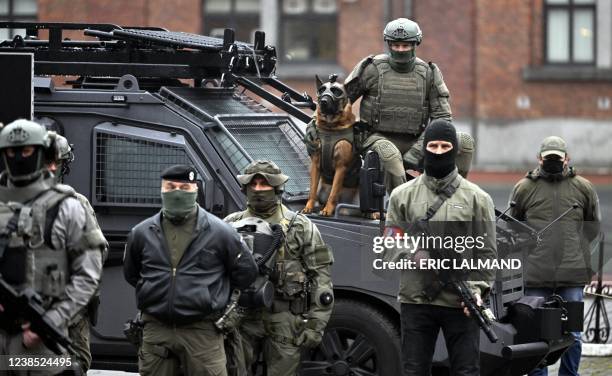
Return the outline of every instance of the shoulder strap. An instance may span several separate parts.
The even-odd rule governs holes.
[[[61,187],[57,190],[55,186],[51,189],[32,202],[32,214],[33,224],[32,232],[33,244],[46,243],[50,248],[54,248],[51,241],[51,235],[53,224],[59,212],[60,205],[67,197],[74,197],[74,190]]]
[[[424,217],[418,220],[424,222],[428,222],[436,213],[447,199],[451,197],[456,191],[460,183],[459,174],[454,180],[443,189],[437,197],[435,202],[428,208]]]

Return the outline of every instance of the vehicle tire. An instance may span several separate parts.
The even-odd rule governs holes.
[[[381,312],[370,305],[357,301],[345,299],[337,299],[321,345],[304,356],[301,365],[301,376],[341,375],[354,376],[375,376],[401,375],[400,334],[398,328]]]

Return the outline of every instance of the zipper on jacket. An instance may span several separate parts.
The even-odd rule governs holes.
[[[169,316],[171,322],[173,322],[173,316],[172,312],[174,295],[175,291],[175,286],[176,268],[172,266],[171,271],[171,279],[170,292],[168,304],[168,318]]]

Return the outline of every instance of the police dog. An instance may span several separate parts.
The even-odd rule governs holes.
[[[355,120],[344,86],[336,81],[338,75],[330,75],[330,82],[323,83],[317,75],[316,79],[317,91],[317,106],[315,116],[315,121],[316,133],[312,138],[316,145],[316,151],[311,153],[310,184],[310,191],[309,198],[303,212],[312,213],[318,198],[321,203],[325,202],[325,206],[319,213],[324,216],[332,216],[339,201],[353,202],[358,195],[358,179],[360,163],[360,158],[355,145],[353,129]]]

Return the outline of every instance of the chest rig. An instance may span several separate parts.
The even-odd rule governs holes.
[[[57,216],[61,202],[68,197],[74,197],[74,191],[69,186],[57,185],[52,188],[42,192],[36,197],[26,203],[10,202],[0,202],[0,273],[3,279],[18,289],[30,288],[42,296],[46,304],[50,303],[53,299],[61,297],[69,278],[68,255],[65,249],[54,249],[51,238],[51,233],[54,221]]]
[[[373,90],[362,99],[360,110],[361,118],[368,122],[375,132],[386,132],[416,135],[420,135],[428,121],[429,115],[429,87],[432,81],[430,69],[426,64],[417,60],[413,70],[409,72],[398,72],[391,68],[388,55],[379,55],[372,60],[372,64],[376,67],[378,77],[376,89]]]

